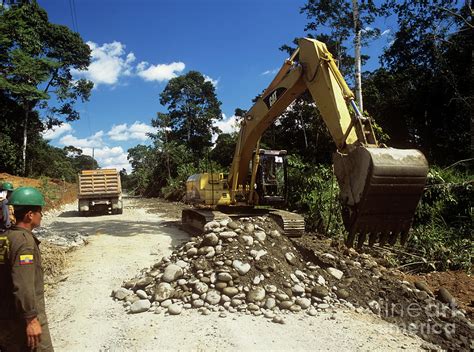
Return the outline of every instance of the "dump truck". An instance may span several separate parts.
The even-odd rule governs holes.
[[[82,170],[78,175],[78,209],[81,215],[85,215],[103,213],[122,214],[123,210],[121,182],[120,175],[116,169],[99,169],[95,170]]]
[[[415,211],[424,189],[428,171],[428,162],[420,150],[391,148],[377,141],[372,125],[371,118],[363,115],[355,103],[353,94],[339,70],[336,62],[324,43],[310,38],[300,38],[298,47],[282,67],[268,87],[242,119],[231,168],[227,174],[206,173],[193,175],[188,178],[186,198],[188,202],[196,205],[195,209],[184,209],[182,216],[183,225],[201,230],[206,222],[226,217],[250,216],[255,213],[255,206],[278,206],[284,203],[286,190],[286,151],[263,150],[259,146],[261,136],[292,103],[305,92],[310,93],[335,144],[336,150],[333,156],[334,172],[340,187],[339,199],[345,227],[348,233],[346,244],[351,248],[357,238],[357,246],[361,247],[367,238],[370,246],[376,243],[394,245],[399,237],[401,245],[406,242]],[[269,213],[280,225],[287,236],[300,236],[304,231],[305,225],[303,216],[284,210],[271,209]]]

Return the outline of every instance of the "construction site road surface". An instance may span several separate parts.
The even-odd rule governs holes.
[[[193,309],[183,311],[180,315],[172,316],[147,312],[138,314],[127,314],[121,302],[114,301],[111,297],[112,290],[119,288],[123,281],[134,277],[143,269],[151,266],[162,257],[170,254],[173,246],[189,239],[188,235],[175,226],[170,226],[170,221],[177,221],[180,215],[168,212],[168,219],[155,211],[164,207],[152,199],[124,198],[124,214],[84,217],[77,215],[77,204],[69,204],[56,216],[46,216],[43,226],[55,233],[79,232],[88,234],[88,244],[69,253],[69,265],[64,274],[64,279],[49,290],[46,300],[51,333],[56,351],[239,351],[243,350],[288,351],[369,351],[422,350],[423,340],[405,332],[375,316],[340,310],[326,312],[312,317],[303,313],[284,315],[285,324],[276,324],[262,317],[235,313],[222,318],[216,312],[206,316]]]

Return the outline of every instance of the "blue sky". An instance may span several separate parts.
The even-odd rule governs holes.
[[[233,125],[235,108],[249,109],[251,100],[267,86],[287,56],[277,49],[284,44],[290,44],[293,38],[303,36],[307,18],[298,11],[307,2],[303,0],[201,0],[139,0],[133,1],[113,0],[39,0],[39,4],[47,11],[51,22],[65,25],[79,32],[92,49],[92,63],[87,72],[76,73],[75,77],[85,77],[94,81],[95,86],[89,102],[78,105],[81,116],[81,120],[65,124],[53,131],[48,131],[45,136],[56,146],[74,145],[83,149],[85,154],[91,154],[92,150],[101,167],[113,167],[131,169],[126,159],[127,149],[141,143],[147,143],[146,133],[151,131],[150,122],[158,111],[167,112],[159,103],[159,95],[170,79],[191,70],[199,71],[214,83],[224,117],[219,126],[223,131],[230,131]],[[384,22],[379,25],[386,35],[363,52],[373,56],[366,69],[371,69],[377,65],[377,56],[393,32]]]

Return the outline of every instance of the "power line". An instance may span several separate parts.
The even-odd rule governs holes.
[[[71,15],[73,31],[78,32],[77,17],[77,16],[75,8],[75,4],[74,0],[69,0],[70,11]]]
[[[76,0],[72,0],[73,7],[72,5],[74,15],[76,30],[76,32],[79,32],[77,16],[75,1]]]

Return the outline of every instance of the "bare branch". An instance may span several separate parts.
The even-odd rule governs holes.
[[[45,88],[43,92],[46,93],[47,93],[50,86],[53,81],[56,77],[59,69],[57,68],[52,75],[51,78]]]
[[[473,161],[474,159],[474,158],[470,158],[468,159],[460,160],[445,168],[442,170],[446,170],[458,164],[470,161]]]
[[[451,10],[444,7],[436,7],[439,9],[445,11],[454,16],[462,20],[466,25],[472,29],[474,29],[474,25],[473,25],[465,18],[459,14]]]

